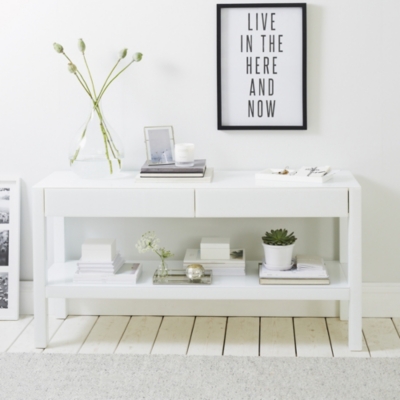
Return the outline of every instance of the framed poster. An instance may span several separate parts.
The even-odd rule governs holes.
[[[146,149],[147,160],[149,161],[149,165],[170,164],[174,164],[175,160],[174,155],[174,147],[175,143],[174,139],[173,126],[159,126],[157,127],[145,127],[144,129]]]
[[[217,75],[218,97],[218,130],[224,130],[303,130],[307,129],[306,80],[306,3],[273,3],[269,4],[217,4]]]
[[[19,263],[20,241],[20,183],[19,179],[7,178],[0,177],[0,320],[17,320],[19,317],[19,271],[20,267]]]

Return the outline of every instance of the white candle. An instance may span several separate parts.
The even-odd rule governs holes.
[[[175,144],[175,165],[183,167],[188,166],[193,166],[194,164],[194,144],[190,143],[178,143],[180,144]]]

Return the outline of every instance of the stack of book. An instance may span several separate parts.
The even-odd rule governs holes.
[[[140,277],[142,270],[142,265],[139,263],[123,263],[122,265],[115,273],[111,272],[95,272],[95,270],[92,272],[79,272],[79,269],[75,274],[73,280],[74,283],[83,284],[96,284],[117,285],[122,286],[136,284],[139,277]]]
[[[300,285],[302,284],[307,285],[321,285],[330,283],[328,273],[326,269],[324,261],[320,256],[298,255],[294,264],[291,269],[283,271],[269,270],[264,263],[259,263],[259,283],[263,285],[291,285],[295,284]]]
[[[77,265],[77,270],[73,278],[73,283],[84,284],[97,284],[128,285],[135,284],[141,273],[141,264],[137,263],[126,263],[119,253],[116,252],[116,245],[114,239],[87,239],[82,246],[82,256]]]
[[[159,164],[153,165],[148,161],[145,162],[140,171],[140,173],[137,179],[141,182],[146,181],[155,182],[176,181],[178,182],[182,179],[188,181],[194,181],[211,182],[213,173],[212,168],[207,168],[205,159],[194,160],[194,165],[190,166],[180,167],[173,164]]]
[[[184,259],[183,263],[185,268],[191,264],[200,264],[207,270],[212,270],[214,276],[223,275],[245,275],[245,249],[231,249],[229,259],[201,259],[200,249],[187,249]]]

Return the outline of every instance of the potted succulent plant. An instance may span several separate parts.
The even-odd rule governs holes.
[[[277,229],[265,233],[265,236],[262,236],[265,258],[265,264],[268,269],[279,270],[286,270],[291,268],[292,264],[292,258],[295,241],[297,240],[293,232],[288,235],[288,231],[285,229]]]

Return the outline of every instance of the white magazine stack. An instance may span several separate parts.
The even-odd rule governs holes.
[[[82,246],[82,256],[80,260],[77,264],[77,270],[73,278],[74,283],[83,284],[91,284],[129,285],[136,284],[142,270],[141,264],[137,263],[126,263],[120,254],[116,252],[116,247],[115,240],[111,239],[87,239]]]
[[[323,258],[317,255],[297,255],[296,260],[289,270],[272,270],[268,269],[265,263],[259,263],[259,283],[263,285],[286,285],[284,284],[293,285],[325,285],[330,283],[329,276]]]

